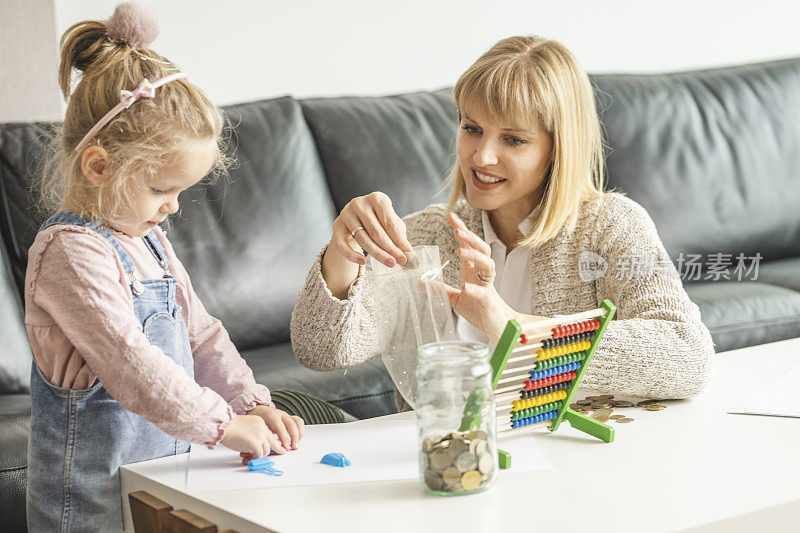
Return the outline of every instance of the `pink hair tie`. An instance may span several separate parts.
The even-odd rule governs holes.
[[[159,79],[155,82],[151,83],[145,78],[134,91],[121,90],[120,95],[120,102],[100,119],[86,134],[74,149],[76,152],[80,152],[96,134],[118,114],[124,109],[128,108],[135,102],[141,98],[153,98],[155,95],[155,89],[170,82],[187,77],[186,73],[176,73]]]

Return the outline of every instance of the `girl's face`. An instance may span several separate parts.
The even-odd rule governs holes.
[[[513,216],[518,222],[527,217],[541,199],[550,162],[552,143],[549,135],[537,129],[520,129],[509,121],[492,119],[481,107],[471,106],[463,110],[457,141],[457,152],[460,166],[465,182],[466,197],[470,204],[482,210],[492,211],[501,216]]]
[[[160,168],[155,177],[141,186],[132,200],[129,208],[123,215],[121,221],[116,229],[132,237],[141,237],[146,235],[169,215],[179,211],[178,197],[181,192],[197,183],[201,179],[206,176],[211,169],[217,155],[217,142],[213,139],[192,139],[186,141]]]

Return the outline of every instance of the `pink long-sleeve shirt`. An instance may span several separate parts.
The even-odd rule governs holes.
[[[166,253],[169,273],[177,280],[176,297],[186,323],[194,362],[194,380],[190,377],[158,347],[149,343],[134,312],[128,276],[110,242],[94,231],[80,226],[54,225],[39,233],[30,249],[25,284],[26,326],[35,360],[44,377],[55,386],[72,389],[88,389],[99,381],[122,406],[148,420],[167,433],[182,440],[212,446],[219,442],[235,413],[242,414],[259,404],[272,405],[268,388],[256,383],[252,372],[234,346],[220,321],[210,316],[193,290],[189,277],[160,227],[155,232]],[[161,278],[164,272],[142,239],[111,231],[114,237],[134,261],[139,279]]]

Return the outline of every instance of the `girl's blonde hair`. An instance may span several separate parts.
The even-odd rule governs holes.
[[[114,226],[121,208],[127,206],[134,194],[187,139],[216,139],[217,155],[211,176],[224,171],[229,161],[224,154],[223,129],[226,121],[221,112],[199,88],[185,79],[170,82],[156,89],[155,98],[142,98],[116,116],[89,141],[89,146],[98,145],[107,150],[109,178],[98,184],[90,183],[81,170],[81,153],[74,150],[86,133],[110,110],[119,103],[121,90],[133,91],[146,78],[152,82],[179,70],[172,62],[147,48],[140,48],[109,37],[105,21],[90,20],[75,23],[62,35],[59,74],[60,88],[68,104],[63,125],[54,140],[53,155],[46,167],[41,185],[41,208],[48,212],[66,207],[91,220],[98,220]],[[81,72],[80,81],[71,93],[72,69]]]
[[[593,91],[588,77],[573,55],[561,43],[536,36],[516,36],[501,40],[479,58],[458,80],[453,91],[460,116],[469,105],[485,109],[492,118],[509,122],[516,127],[534,127],[548,134],[552,141],[551,159],[540,209],[535,218],[532,231],[517,244],[524,246],[534,246],[552,239],[566,223],[573,224],[580,205],[587,200],[601,195],[603,189],[604,159],[601,132]],[[448,210],[452,210],[461,198],[466,198],[464,178],[457,160],[446,182],[451,188]]]

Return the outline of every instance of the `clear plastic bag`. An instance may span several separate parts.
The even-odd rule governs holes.
[[[381,356],[402,397],[413,407],[416,399],[416,386],[417,348],[423,344],[457,339],[453,316],[442,278],[442,271],[444,267],[441,263],[438,246],[421,246],[413,248],[414,256],[406,265],[390,268],[371,257],[368,277],[373,289],[373,307],[376,317],[379,333]]]

